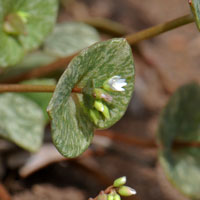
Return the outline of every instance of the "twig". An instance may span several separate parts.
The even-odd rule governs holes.
[[[101,193],[105,194],[108,194],[112,191],[113,187],[114,186],[111,186],[107,187],[103,192],[103,190],[98,194],[103,194]],[[94,198],[90,198],[87,200],[97,200],[98,195]]]
[[[56,86],[54,85],[30,85],[14,84],[0,84],[0,93],[7,92],[54,92]],[[74,93],[82,93],[82,88],[73,88],[72,91]]]
[[[117,36],[116,37],[122,36],[127,33],[126,28],[122,25],[119,23],[109,19],[103,18],[97,18],[92,17],[85,19],[79,21],[88,24],[94,27],[98,30],[104,33],[107,33],[113,36]],[[67,4],[62,0],[61,3],[64,7],[67,13],[70,8],[69,7],[70,2],[68,0]]]
[[[165,23],[154,26],[150,28],[146,29],[142,31],[140,31],[134,34],[127,35],[126,38],[130,45],[136,44],[137,43],[143,40],[145,40],[158,35],[162,33],[166,32],[181,26],[194,22],[195,19],[194,18],[192,15],[193,14],[189,14],[170,21]]]
[[[102,18],[88,18],[90,19],[85,19],[81,21],[94,27],[100,31],[106,33],[110,34],[111,35],[116,37],[120,37],[126,34],[127,34],[127,32],[126,28],[122,25],[118,23],[108,19]]]
[[[172,146],[173,149],[177,149],[187,147],[200,148],[200,142],[198,141],[187,142],[175,140]]]

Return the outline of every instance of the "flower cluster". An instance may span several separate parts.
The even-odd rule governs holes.
[[[136,191],[134,189],[124,185],[126,182],[126,177],[124,176],[115,180],[112,186],[108,187],[105,191],[101,191],[100,194],[94,199],[101,200],[121,200],[121,196],[128,197],[134,195],[136,195]],[[93,200],[92,198],[89,199]]]
[[[94,96],[96,100],[94,102],[93,109],[90,110],[90,116],[95,124],[98,124],[98,122],[101,118],[101,114],[102,115],[106,118],[104,119],[110,119],[110,114],[108,106],[107,107],[106,103],[112,103],[113,98],[112,97],[108,92],[122,92],[126,90],[123,87],[127,85],[126,80],[127,79],[122,79],[120,78],[122,77],[117,75],[110,78],[104,82],[102,88],[95,88],[93,91],[93,96]]]

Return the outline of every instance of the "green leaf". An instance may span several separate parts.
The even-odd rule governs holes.
[[[3,67],[5,67],[9,65],[13,65],[17,63],[22,59],[24,55],[24,51],[17,41],[12,37],[7,36],[7,35],[0,30],[0,68]],[[0,25],[1,27],[1,23]]]
[[[71,97],[67,95],[65,99],[64,96],[53,104],[58,107],[57,108],[55,107],[49,110],[49,113],[52,118],[51,128],[53,141],[56,147],[63,156],[68,157],[74,157],[78,156],[86,150],[90,144],[93,136],[93,129],[94,131],[93,125],[88,118],[83,112],[81,108],[80,110],[80,105],[74,102]],[[65,93],[65,91],[59,91],[59,93],[63,93],[61,95]],[[75,95],[74,98],[78,98]],[[59,103],[61,105],[57,105]],[[61,100],[62,102],[59,101]],[[52,101],[51,104],[53,103]]]
[[[83,23],[75,22],[66,22],[68,23],[64,23],[58,24],[56,25],[53,32],[49,35],[44,44],[45,50],[46,51],[51,54],[54,55],[61,57],[67,56],[79,51],[80,50],[89,46],[100,40],[100,38],[98,32],[92,27]]]
[[[69,157],[75,157],[80,155],[91,143],[94,127],[106,128],[114,124],[122,117],[125,112],[133,91],[134,83],[134,67],[131,49],[129,45],[125,39],[119,38],[97,43],[90,47],[84,50],[72,60],[68,67],[61,77],[57,85],[56,89],[48,107],[48,111],[51,118],[52,134],[53,140],[55,145],[62,155]],[[112,103],[107,105],[110,111],[110,118],[106,119],[102,114],[97,127],[93,122],[92,118],[90,118],[90,109],[94,109],[93,104],[95,99],[93,96],[91,91],[94,85],[97,87],[101,87],[106,80],[115,75],[119,75],[123,78],[126,79],[127,85],[124,92],[110,92],[108,93],[114,97]],[[76,86],[83,89],[84,93],[82,94],[73,94],[73,99],[70,97],[72,89]]]
[[[49,118],[46,110],[50,100],[52,96],[52,93],[37,93],[33,92],[35,93],[23,93],[23,95],[32,100],[37,104],[39,105],[43,112],[44,117],[47,123],[49,119]],[[55,85],[56,83],[57,82],[53,79],[37,79],[33,80],[25,81],[21,84],[39,85]]]
[[[13,65],[19,62],[22,58],[25,52],[38,47],[42,42],[47,35],[52,29],[56,19],[57,13],[58,4],[57,0],[36,0],[32,1],[26,0],[15,0],[15,3],[11,0],[0,0],[0,60],[0,67],[5,67]],[[6,22],[8,23],[8,16],[11,15],[11,16],[18,13],[23,13],[28,15],[26,22],[24,21],[24,29],[26,34],[22,33],[18,30],[16,35],[10,34],[6,32],[4,27]],[[9,18],[11,24],[12,24],[12,20],[16,20],[16,18]],[[19,23],[19,20],[13,24]]]
[[[195,18],[196,24],[199,30],[200,30],[200,1],[198,0],[188,0],[193,14]]]
[[[55,23],[57,15],[58,4],[58,0],[36,0],[32,1],[28,0],[18,0],[18,2],[14,4],[14,9],[17,11],[21,11],[26,12],[29,14],[28,21],[26,25],[27,36],[25,35],[20,35],[19,39],[25,49],[28,50],[35,48],[36,48],[41,44],[48,34],[52,29]]]
[[[43,115],[41,110],[35,103],[19,94],[6,93],[0,95],[0,136],[13,142],[25,149],[33,152],[38,150],[41,145],[44,129],[44,120]]]
[[[193,147],[172,148],[173,143],[174,141],[181,142],[200,142],[200,109],[199,105],[200,99],[200,86],[196,84],[188,84],[178,89],[169,101],[164,110],[161,117],[158,133],[158,140],[161,146],[160,153],[160,162],[167,176],[172,183],[184,194],[193,199],[200,199],[200,192],[199,188],[200,182],[200,149]]]

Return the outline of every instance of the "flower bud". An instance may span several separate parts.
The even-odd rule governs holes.
[[[110,119],[110,113],[108,107],[105,105],[104,104],[104,109],[103,114],[106,119]]]
[[[17,14],[25,24],[26,23],[28,22],[29,13],[22,11],[18,11]]]
[[[114,195],[112,194],[108,194],[107,199],[108,200],[114,200]]]
[[[99,111],[93,110],[89,110],[89,113],[91,118],[96,125],[98,124],[98,122],[101,118],[99,113],[97,112]]]
[[[112,96],[111,96],[104,90],[99,88],[95,88],[93,92],[93,94],[96,98],[101,100],[101,99],[109,103],[113,102],[112,101]]]
[[[114,196],[113,200],[121,200],[121,199],[120,195],[116,194],[114,194]]]
[[[101,112],[102,112],[102,113],[106,119],[110,119],[110,113],[108,107],[100,101],[95,100],[97,101],[94,102],[94,106],[96,109],[97,110]]]
[[[126,176],[122,176],[124,177],[121,177],[115,180],[113,184],[114,187],[119,187],[125,184],[126,182]]]
[[[104,106],[102,102],[100,101],[95,101],[94,104],[94,106],[98,111],[103,112],[104,110]]]
[[[12,13],[8,15],[7,14],[7,19],[3,24],[3,29],[6,33],[14,35],[24,34],[24,35],[26,34],[25,25],[22,18],[16,13]]]
[[[107,195],[105,194],[99,194],[97,198],[97,200],[107,200]]]
[[[122,186],[118,189],[118,193],[122,196],[131,196],[136,194],[136,191],[134,189],[127,186]]]

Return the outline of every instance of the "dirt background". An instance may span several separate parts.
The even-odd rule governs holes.
[[[126,175],[128,179],[128,185],[137,190],[137,196],[129,199],[148,200],[169,200],[173,199],[180,200],[185,199],[182,195],[177,192],[167,181],[158,162],[156,148],[143,148],[118,142],[117,143],[105,138],[99,137],[94,140],[107,144],[106,148],[98,148],[94,143],[91,147],[91,152],[97,152],[84,156],[78,160],[68,161],[64,160],[58,156],[33,170],[32,174],[23,178],[19,172],[31,156],[27,153],[12,145],[1,141],[1,155],[0,175],[3,183],[11,195],[13,200],[85,200],[89,197],[95,197],[100,190],[108,186],[115,178]],[[126,115],[111,129],[114,131],[132,137],[136,137],[145,141],[152,140],[156,140],[156,132],[160,113],[170,96],[179,86],[192,81],[199,81],[200,71],[200,35],[194,23],[185,26],[140,43],[139,45],[142,55],[140,55],[133,48],[136,70],[136,81],[135,92]],[[179,0],[81,0],[74,1],[66,0],[62,2],[67,6],[61,6],[58,21],[82,20],[87,18],[96,17],[108,18],[123,24],[126,28],[127,32],[136,32],[145,28],[188,14],[190,11],[187,1]],[[47,156],[51,157],[51,151],[47,151],[44,155],[38,157],[44,161]],[[48,129],[45,140],[48,145],[51,141]],[[102,38],[108,38],[111,36],[106,36],[102,33]]]

